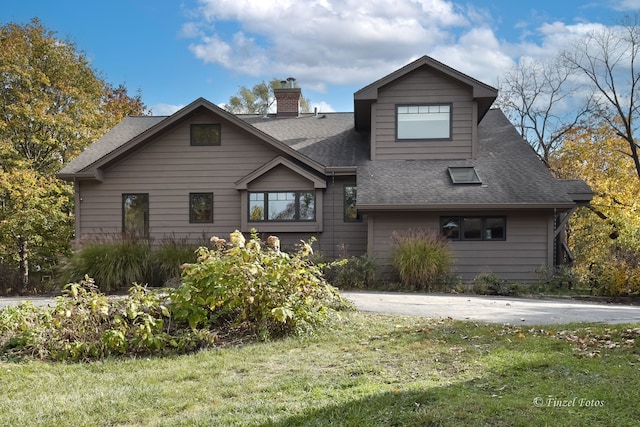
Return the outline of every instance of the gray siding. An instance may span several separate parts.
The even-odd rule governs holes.
[[[420,159],[471,159],[474,153],[476,107],[472,97],[472,89],[435,71],[423,67],[403,77],[402,77],[379,90],[378,99],[372,111],[372,158],[377,160]],[[412,104],[413,103],[452,103],[452,140],[396,141],[396,104]]]
[[[507,237],[506,241],[452,241],[451,246],[455,257],[454,274],[460,276],[465,283],[471,281],[480,273],[492,273],[508,281],[521,282],[532,282],[537,280],[536,270],[552,264],[551,232],[553,213],[548,211],[530,212],[532,213],[506,213],[506,227]],[[393,248],[390,236],[395,231],[402,233],[411,228],[422,228],[437,232],[439,228],[439,219],[442,213],[429,213],[413,212],[404,214],[388,213],[380,213],[370,214],[369,223],[369,252],[376,260],[387,277],[391,278],[390,258]],[[467,215],[504,215],[504,213],[467,213]],[[448,215],[457,213],[444,213]]]
[[[122,230],[122,193],[149,193],[149,223],[150,237],[157,241],[169,236],[197,241],[214,235],[225,236],[236,229],[241,229],[241,193],[235,187],[236,182],[278,156],[269,146],[213,114],[199,113],[172,127],[105,171],[103,182],[85,181],[78,182],[77,235],[79,240],[106,234],[119,234]],[[366,251],[366,223],[344,223],[342,216],[342,191],[344,178],[329,182],[327,190],[317,190],[323,199],[317,203],[323,211],[324,229],[323,233],[296,233],[296,222],[286,227],[295,232],[270,231],[268,224],[261,225],[260,231],[265,234],[278,234],[285,245],[292,245],[316,235],[318,241],[314,246],[331,256],[337,255],[336,245],[346,244],[355,255]],[[250,188],[267,191],[313,189],[313,183],[283,166],[278,166],[252,182]],[[189,224],[189,196],[190,192],[214,192],[214,222],[210,224]],[[222,123],[222,146],[189,146],[189,123]],[[350,182],[356,182],[353,176]]]

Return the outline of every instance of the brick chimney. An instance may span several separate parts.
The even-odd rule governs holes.
[[[300,109],[301,89],[294,87],[295,78],[290,77],[286,80],[281,81],[281,88],[274,88],[274,94],[277,106],[276,117],[278,118],[295,117],[299,116]]]

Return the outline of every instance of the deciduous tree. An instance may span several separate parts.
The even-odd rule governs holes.
[[[55,173],[87,146],[127,114],[144,114],[147,110],[139,95],[130,98],[124,85],[114,86],[100,78],[83,53],[71,42],[61,39],[35,19],[24,25],[12,23],[0,27],[0,262],[19,262],[23,279],[27,282],[30,259],[43,268],[49,268],[55,261],[55,254],[68,252],[70,239],[73,233],[73,191],[69,185],[55,178]]]
[[[272,79],[268,84],[263,81],[255,85],[250,89],[244,86],[241,87],[236,95],[231,96],[225,107],[226,110],[235,114],[264,114],[270,112],[275,102],[274,89],[281,87],[281,79]],[[301,108],[301,112],[310,112],[310,101],[306,98],[302,97],[300,101]]]

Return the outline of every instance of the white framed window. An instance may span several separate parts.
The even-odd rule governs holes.
[[[451,126],[452,108],[451,104],[424,104],[422,105],[400,105],[396,106],[396,120],[397,140],[436,139],[451,139]]]

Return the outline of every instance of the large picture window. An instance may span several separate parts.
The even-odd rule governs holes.
[[[446,237],[452,240],[475,240],[479,241],[498,240],[506,240],[506,221],[505,217],[475,217],[451,216],[449,217],[441,217],[440,224],[441,234]]]
[[[192,146],[212,146],[221,145],[221,125],[217,124],[192,124],[190,128],[190,140]]]
[[[136,193],[134,194],[122,194],[122,223],[123,233],[128,236],[140,238],[149,238],[149,193]]]
[[[190,193],[189,211],[190,223],[213,223],[213,193]]]
[[[315,220],[315,191],[294,191],[290,192],[249,192],[249,221],[311,221]]]
[[[451,139],[451,112],[452,108],[450,104],[400,105],[396,107],[397,119],[397,140],[403,140],[428,139]]]

